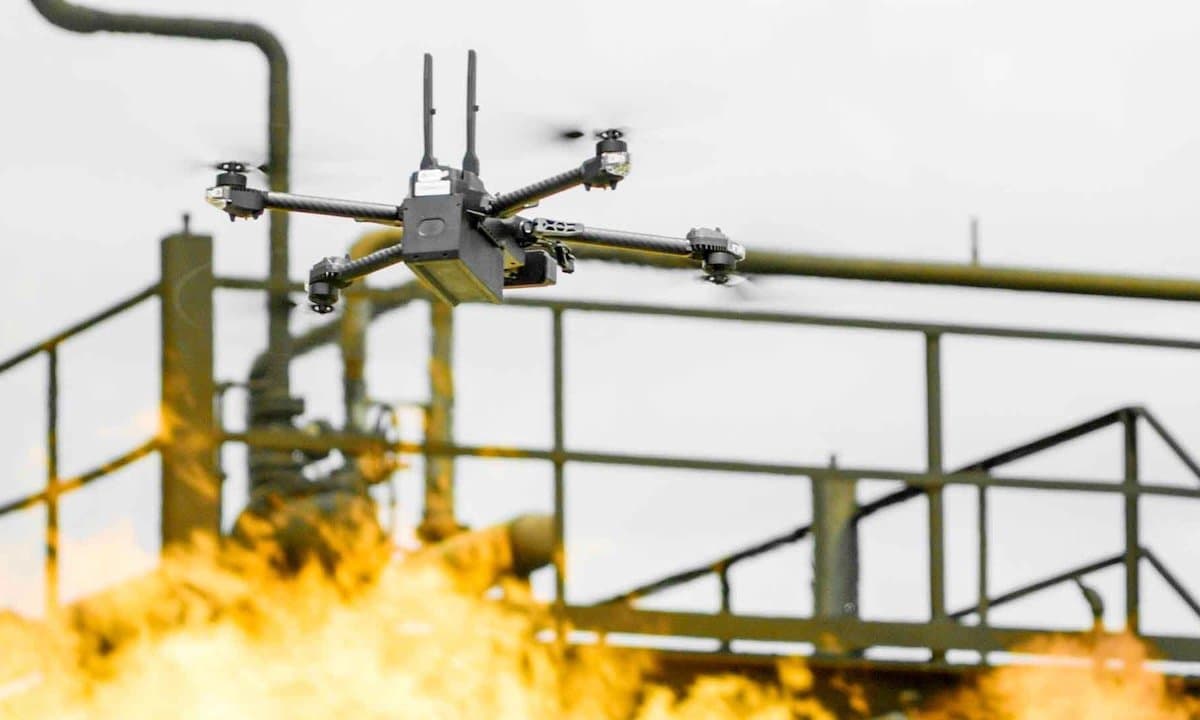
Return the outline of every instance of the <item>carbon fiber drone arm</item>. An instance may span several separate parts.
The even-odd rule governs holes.
[[[495,196],[491,208],[491,213],[500,217],[509,217],[522,209],[534,206],[542,199],[582,185],[588,188],[613,188],[628,175],[630,168],[629,154],[624,148],[624,143],[619,143],[619,149],[610,152],[598,150],[597,155],[585,161],[578,167],[522,188]]]
[[[386,204],[337,199],[267,191],[264,200],[265,207],[269,209],[277,209],[314,214],[351,218],[357,220],[398,226],[402,224],[402,206]]]
[[[690,257],[701,261],[703,269],[710,280],[719,284],[727,282],[737,263],[745,258],[744,248],[717,229],[693,228],[684,238],[590,227],[581,224],[538,218],[520,221],[522,233],[537,240],[554,244],[587,244],[634,251]]]
[[[274,209],[338,217],[398,226],[402,221],[402,206],[328,198],[269,191],[227,184],[218,184],[207,191],[206,198],[209,203],[228,214],[232,218],[257,218],[266,210]]]
[[[314,311],[323,314],[331,312],[339,297],[339,291],[349,285],[353,280],[402,261],[402,243],[397,243],[354,260],[344,257],[331,256],[323,258],[310,269],[307,291],[310,305]]]
[[[560,193],[583,184],[584,180],[583,167],[579,167],[507,193],[502,193],[494,197],[493,212],[500,217],[507,217],[522,209],[536,205],[538,201],[552,195]]]
[[[540,239],[556,239],[572,244],[578,243],[604,246],[637,251],[686,256],[691,256],[693,252],[692,244],[687,238],[683,238],[590,227],[581,224],[538,218],[532,221],[531,234]]]

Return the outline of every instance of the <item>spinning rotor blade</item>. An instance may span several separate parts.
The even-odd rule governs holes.
[[[552,137],[560,141],[569,142],[580,140],[599,140],[607,133],[619,133],[618,137],[630,137],[630,128],[624,125],[618,126],[598,126],[590,131],[585,129],[583,125],[567,125],[555,128],[552,132]]]

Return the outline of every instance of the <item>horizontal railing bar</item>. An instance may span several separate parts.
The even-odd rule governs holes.
[[[976,471],[936,474],[880,468],[831,468],[824,466],[746,462],[742,461],[575,451],[555,452],[551,450],[489,446],[452,445],[438,446],[412,442],[388,443],[372,436],[336,433],[319,436],[286,430],[252,430],[224,434],[223,439],[268,449],[325,451],[334,449],[352,452],[382,451],[439,456],[465,456],[489,458],[528,459],[568,462],[791,476],[805,476],[813,478],[895,480],[919,487],[934,487],[951,484],[958,485],[1061,491],[1067,490],[1121,494],[1126,491],[1121,484],[1056,478],[1026,477],[999,477]],[[1141,495],[1159,495],[1200,499],[1200,489],[1164,485],[1144,484],[1139,487]]]
[[[19,352],[0,363],[1,373],[41,352],[46,351],[94,325],[108,319],[137,305],[147,299],[158,294],[160,285],[156,283],[125,299],[70,326],[66,329],[24,350]]]
[[[632,304],[511,298],[505,300],[505,305],[578,311],[651,316],[658,316],[833,327],[886,331],[929,333],[950,335],[1110,344],[1175,349],[1200,350],[1200,341],[1178,338],[1053,330],[1043,330],[993,326],[984,326],[880,320],[847,316],[833,316],[755,311],[733,311],[692,308],[678,308]]]
[[[826,642],[848,648],[868,648],[874,646],[929,648],[937,650],[968,649],[990,652],[1012,650],[1026,640],[1046,633],[1046,629],[964,625],[949,620],[926,622],[870,621],[849,616],[827,617],[780,617],[644,610],[625,605],[585,606],[569,605],[565,611],[575,628],[584,630],[701,638],[790,642]],[[1200,661],[1200,637],[1143,635],[1142,639],[1174,661]],[[1091,631],[1054,631],[1056,635],[1088,641],[1080,645],[1082,653],[1097,636]]]
[[[56,493],[60,495],[73,491],[135,462],[158,449],[159,442],[158,438],[152,438],[131,450],[79,475],[63,479],[57,485]],[[48,492],[44,490],[0,505],[0,516],[27,508],[47,500]]]
[[[151,438],[135,448],[84,473],[71,477],[63,479],[59,484],[60,493],[76,489],[93,481],[123,468],[147,456],[159,448],[159,438]]]

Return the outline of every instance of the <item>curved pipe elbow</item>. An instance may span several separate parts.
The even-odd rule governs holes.
[[[251,43],[261,49],[273,66],[286,71],[287,56],[279,39],[263,27],[255,23],[178,17],[167,17],[103,11],[78,5],[62,0],[31,0],[34,7],[45,19],[57,26],[74,32],[89,33],[102,31],[151,34],[202,39],[241,41]]]

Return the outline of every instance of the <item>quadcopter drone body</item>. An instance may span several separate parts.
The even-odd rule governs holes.
[[[332,312],[341,291],[353,280],[402,261],[441,299],[453,305],[463,302],[502,302],[503,289],[555,285],[558,270],[574,272],[574,257],[569,244],[584,244],[689,257],[700,261],[706,280],[724,285],[746,252],[718,229],[694,228],[683,238],[592,228],[577,223],[520,217],[517,212],[535,206],[542,199],[581,185],[587,188],[614,188],[630,171],[629,153],[621,130],[598,131],[595,155],[571,170],[509,193],[489,194],[479,176],[479,160],[475,150],[476,91],[476,54],[469,51],[467,93],[467,148],[461,169],[439,164],[433,154],[432,57],[426,53],[424,61],[424,153],[419,169],[411,175],[408,197],[399,205],[369,203],[275,192],[248,187],[246,172],[251,166],[236,162],[221,163],[215,186],[208,189],[207,200],[233,218],[256,218],[269,209],[326,215],[404,227],[403,241],[358,259],[330,256],[316,263],[310,271],[307,288],[310,306],[319,313]]]

